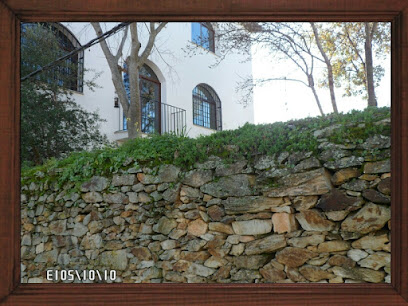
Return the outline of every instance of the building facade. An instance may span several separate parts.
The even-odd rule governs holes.
[[[163,133],[172,132],[193,137],[210,134],[216,131],[234,129],[245,124],[245,122],[254,123],[253,104],[245,106],[240,102],[240,93],[235,91],[237,84],[241,79],[252,75],[251,61],[243,62],[243,55],[231,54],[214,66],[219,59],[219,51],[216,38],[217,24],[205,23],[179,23],[171,22],[156,37],[155,46],[145,65],[140,72],[142,111],[142,131],[147,134],[154,132]],[[90,80],[95,73],[100,75],[94,80],[98,87],[93,92],[83,85],[82,76],[78,74],[78,86],[72,90],[75,101],[89,111],[97,111],[105,121],[100,126],[102,132],[112,141],[119,141],[127,139],[127,124],[111,78],[111,73],[106,59],[98,43],[78,55],[78,64],[83,66],[78,71],[85,70],[84,78]],[[89,23],[63,23],[56,26],[74,47],[84,44],[97,36]],[[117,33],[108,39],[108,44],[114,54],[123,33]],[[143,47],[148,38],[147,28],[143,24],[140,28],[139,38]],[[130,48],[129,41],[125,44],[123,58],[126,58]],[[103,32],[111,29],[115,24],[103,24]],[[125,88],[129,85],[128,75],[123,73]]]

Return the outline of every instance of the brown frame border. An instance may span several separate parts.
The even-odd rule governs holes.
[[[115,0],[72,0],[68,1],[56,0],[0,0],[0,195],[0,301],[8,305],[82,304],[97,305],[111,303],[115,305],[136,304],[221,304],[237,305],[246,304],[314,304],[322,305],[335,304],[358,305],[406,305],[408,300],[408,163],[407,155],[408,137],[408,2],[404,0],[328,0],[324,1],[306,0],[188,0],[141,0],[137,1]],[[392,284],[233,284],[218,285],[210,284],[113,284],[76,285],[72,284],[20,284],[20,233],[19,184],[20,176],[19,153],[20,114],[19,103],[19,21],[86,21],[95,20],[114,21],[129,20],[209,21],[213,20],[330,21],[392,21],[392,180]]]

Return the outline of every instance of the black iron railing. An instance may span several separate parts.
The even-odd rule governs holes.
[[[167,133],[173,133],[179,135],[185,133],[186,125],[186,110],[181,108],[166,104],[158,101],[152,100],[142,99],[142,113],[141,124],[143,133],[158,133],[162,134]]]

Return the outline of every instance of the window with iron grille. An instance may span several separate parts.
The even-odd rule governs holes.
[[[200,84],[194,88],[193,93],[193,124],[216,130],[222,130],[221,111],[221,102],[216,93],[211,87],[205,84]]]
[[[215,52],[214,33],[213,27],[212,27],[210,23],[206,22],[193,22],[192,25],[192,41],[197,44],[210,51]]]
[[[82,51],[54,66],[53,71],[55,72],[54,79],[59,86],[79,92],[83,92],[84,55],[84,51]],[[57,39],[61,50],[60,57],[80,47],[81,45],[74,35],[65,27],[59,23],[46,23],[44,22],[39,25],[53,32]],[[23,34],[27,27],[35,26],[35,23],[23,23],[21,29]],[[22,43],[24,43],[24,39],[22,39]]]

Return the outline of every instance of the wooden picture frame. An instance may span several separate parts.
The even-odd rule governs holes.
[[[110,304],[114,305],[155,304],[214,304],[233,305],[256,304],[277,304],[288,305],[297,303],[319,305],[341,304],[348,305],[404,305],[408,303],[408,110],[408,0],[328,0],[324,1],[304,0],[192,0],[188,1],[170,0],[143,0],[135,1],[113,0],[72,0],[68,1],[54,0],[29,1],[25,0],[0,0],[0,196],[0,301],[8,305],[84,304],[95,305]],[[392,284],[174,284],[20,284],[20,173],[19,142],[20,136],[19,75],[19,35],[20,21],[97,21],[163,20],[174,21],[251,20],[284,21],[390,21],[392,25],[392,221]]]

